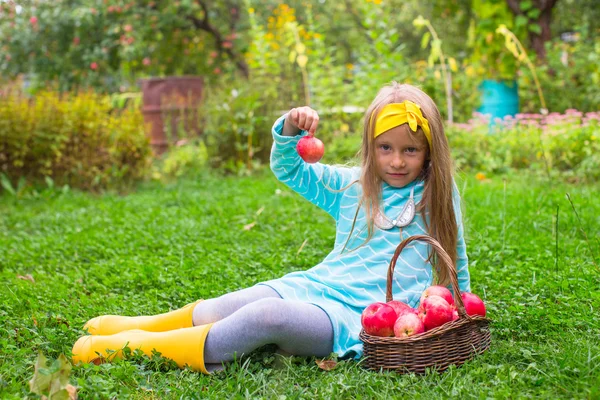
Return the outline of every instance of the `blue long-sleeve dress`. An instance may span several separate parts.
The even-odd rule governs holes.
[[[427,234],[422,216],[417,212],[412,222],[401,230],[397,227],[387,230],[376,228],[372,238],[364,245],[368,236],[364,206],[356,213],[360,200],[361,188],[359,183],[351,184],[359,178],[360,168],[347,168],[316,163],[312,164],[305,163],[296,152],[296,143],[306,132],[293,137],[281,136],[285,115],[275,122],[272,131],[274,142],[271,155],[271,168],[278,179],[311,202],[323,209],[336,220],[336,235],[334,248],[321,263],[306,271],[292,272],[280,278],[260,283],[273,288],[282,298],[310,303],[322,308],[330,318],[334,333],[333,351],[341,357],[360,357],[363,352],[362,343],[359,339],[361,314],[365,307],[374,302],[385,302],[387,273],[390,261],[398,244],[407,237],[419,234]],[[418,305],[421,294],[433,281],[432,266],[426,261],[429,253],[429,246],[421,242],[414,242],[404,249],[397,262],[393,282],[393,297],[414,307]],[[414,186],[414,200],[416,204],[422,199],[424,185],[423,181],[416,181],[403,188],[395,188],[383,182],[382,190],[383,210],[392,220],[400,214]],[[454,207],[458,223],[457,267],[460,291],[470,291],[470,280],[458,190],[454,187]],[[346,243],[356,214],[356,225],[351,237]]]

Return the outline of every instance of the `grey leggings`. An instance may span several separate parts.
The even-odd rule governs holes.
[[[205,342],[204,355],[206,364],[218,364],[238,358],[266,344],[275,344],[285,353],[302,356],[328,356],[333,350],[333,330],[329,317],[321,308],[307,303],[282,299],[277,292],[265,285],[258,285],[253,287],[226,294],[220,297],[200,302],[195,308],[193,314],[193,325],[214,323]]]

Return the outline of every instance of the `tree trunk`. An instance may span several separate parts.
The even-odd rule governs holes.
[[[541,13],[537,21],[541,29],[541,34],[530,32],[531,45],[537,55],[539,61],[546,61],[546,54],[545,43],[551,39],[551,30],[550,26],[552,13],[552,8],[545,8]]]

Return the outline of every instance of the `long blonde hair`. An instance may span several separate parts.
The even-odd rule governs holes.
[[[409,100],[419,105],[424,117],[428,120],[431,133],[431,147],[421,175],[425,182],[423,196],[418,208],[425,222],[429,235],[436,239],[446,251],[456,266],[457,254],[457,241],[458,231],[453,204],[453,165],[447,140],[444,131],[442,119],[437,107],[431,98],[421,90],[411,85],[394,82],[381,89],[365,113],[362,146],[360,151],[362,170],[359,180],[363,190],[361,202],[365,209],[368,231],[368,240],[372,237],[374,230],[374,217],[379,211],[379,205],[382,200],[382,181],[377,172],[373,134],[377,115],[384,106],[391,103],[398,103]],[[429,254],[429,259],[435,267],[438,283],[442,285],[450,285],[450,279],[446,270],[441,268],[434,254]],[[425,140],[420,126],[415,134],[415,139]],[[429,220],[425,217],[429,214]]]

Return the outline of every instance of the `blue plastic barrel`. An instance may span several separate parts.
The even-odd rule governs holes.
[[[508,115],[513,116],[519,112],[519,107],[518,86],[516,81],[507,81],[485,80],[478,86],[482,96],[482,105],[477,111],[483,114],[491,115],[490,125],[494,125],[496,118],[503,118]]]

